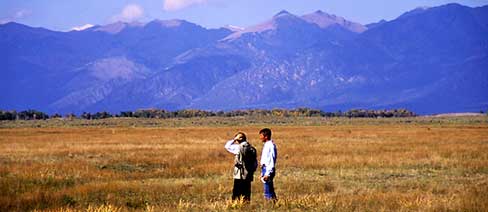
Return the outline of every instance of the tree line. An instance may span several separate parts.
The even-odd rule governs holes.
[[[170,111],[162,109],[142,109],[134,111],[123,111],[117,114],[113,114],[105,111],[92,113],[88,112],[84,112],[78,115],[71,113],[62,115],[57,113],[55,114],[49,115],[43,112],[34,110],[27,110],[18,112],[14,110],[10,111],[0,110],[0,120],[42,120],[58,118],[79,119],[85,119],[89,120],[96,119],[101,119],[117,117],[140,118],[157,118],[161,119],[172,118],[212,117],[227,117],[250,116],[294,117],[342,117],[357,118],[355,117],[372,118],[409,117],[417,116],[414,112],[404,109],[376,110],[354,109],[344,112],[340,111],[332,112],[327,112],[320,110],[308,108],[298,108],[296,109],[270,109],[272,110],[260,109],[237,110],[229,111],[212,111],[189,109]]]

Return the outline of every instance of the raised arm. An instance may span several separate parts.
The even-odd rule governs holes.
[[[230,140],[224,145],[226,146],[224,146],[226,150],[230,152],[230,153],[237,154],[239,153],[239,145],[234,143],[234,140]]]

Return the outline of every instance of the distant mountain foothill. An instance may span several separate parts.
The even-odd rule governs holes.
[[[457,4],[449,4],[437,7],[414,9],[393,20],[362,25],[319,10],[301,17],[283,10],[262,23],[246,28],[228,26],[212,30],[183,20],[155,20],[148,23],[127,23],[119,22],[103,26],[95,26],[79,31],[60,32],[31,27],[13,22],[0,25],[0,90],[0,109],[34,109],[51,113],[73,113],[104,111],[116,112],[141,108],[225,110],[260,108],[264,109],[309,107],[330,111],[358,108],[372,109],[405,108],[420,114],[455,112],[477,112],[488,109],[488,6],[473,8]]]

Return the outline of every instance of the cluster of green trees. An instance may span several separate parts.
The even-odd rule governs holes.
[[[385,110],[370,110],[358,109],[355,109],[345,112],[343,116],[348,117],[366,117],[370,118],[385,117],[412,117],[416,115],[413,112],[406,109]]]
[[[189,109],[173,111],[169,111],[161,109],[144,109],[133,111],[123,111],[118,114],[112,114],[108,112],[98,112],[94,113],[84,112],[78,116],[72,113],[66,114],[63,116],[59,114],[54,114],[50,116],[48,114],[34,110],[30,110],[18,112],[14,111],[4,111],[0,110],[0,120],[34,120],[54,118],[61,118],[63,117],[73,119],[73,118],[88,119],[102,119],[114,117],[152,118],[180,118],[203,117],[226,117],[249,116],[263,116],[286,117],[347,117],[351,118],[356,117],[366,117],[370,118],[385,117],[411,117],[416,116],[416,114],[406,109],[378,110],[352,109],[346,112],[336,111],[338,112],[325,112],[321,110],[306,108],[299,108],[297,109],[273,109],[269,110],[259,109],[240,110],[228,111],[210,111]]]
[[[13,111],[4,111],[0,110],[0,120],[36,120],[47,119],[51,117],[47,114],[39,111],[33,110],[28,110],[19,112]]]
[[[230,111],[226,112],[222,111],[213,112],[215,111],[195,110],[191,109],[187,110],[169,111],[157,109],[136,110],[135,112],[129,111],[122,112],[115,117],[125,117],[148,118],[180,118],[203,117],[211,117],[215,116],[220,117],[253,116],[264,116],[287,117],[351,117],[349,118],[358,117],[367,117],[371,118],[384,117],[413,117],[417,115],[415,113],[406,109],[380,110],[375,110],[355,109],[344,112],[339,111],[335,112],[325,112],[321,110],[306,108],[299,108],[297,109],[278,109],[266,110],[260,109],[238,110]]]

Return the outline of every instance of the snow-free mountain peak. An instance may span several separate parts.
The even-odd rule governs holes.
[[[231,25],[227,25],[222,28],[227,29],[233,32],[237,32],[245,30],[245,29],[246,28],[237,26]]]
[[[316,12],[304,15],[301,18],[310,23],[313,23],[317,25],[322,28],[327,28],[334,25],[338,25],[350,31],[358,33],[364,32],[367,28],[361,24],[346,20],[345,18],[338,16],[326,13],[320,10],[316,11]]]
[[[274,15],[273,18],[283,17],[284,16],[293,16],[293,14],[292,14],[286,10],[281,10],[281,11]]]
[[[232,40],[236,39],[240,37],[244,34],[251,33],[261,33],[270,30],[275,30],[279,28],[281,26],[285,28],[299,24],[304,23],[306,22],[299,17],[285,10],[282,10],[275,15],[270,19],[266,21],[256,25],[249,27],[248,27],[243,30],[234,33],[230,35],[226,38],[223,40]]]
[[[111,34],[117,34],[122,31],[128,28],[134,27],[136,28],[145,26],[144,25],[144,23],[138,22],[130,22],[130,23],[119,21],[110,24],[99,26],[95,26],[87,29],[87,30],[94,31],[98,31],[105,32]]]
[[[185,24],[193,24],[184,20],[178,19],[162,20],[156,19],[145,25],[147,25],[152,24],[161,26],[162,27],[168,28],[177,27],[181,26]]]

